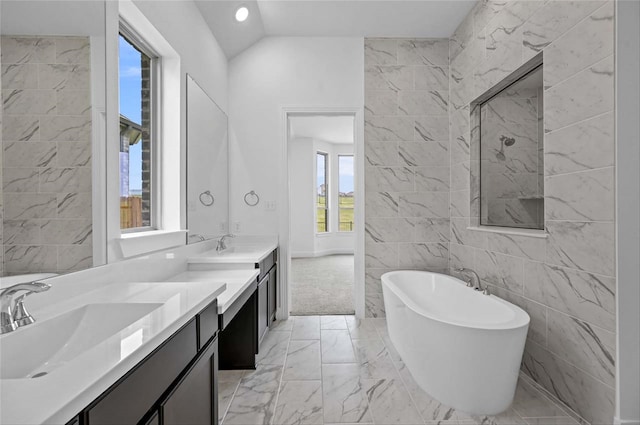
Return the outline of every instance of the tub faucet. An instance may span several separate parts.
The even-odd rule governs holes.
[[[482,291],[484,295],[490,295],[490,292],[488,286],[482,288],[481,281],[478,275],[474,270],[466,268],[459,268],[455,270],[465,277],[471,276],[467,282],[467,287],[475,287],[475,291]]]
[[[216,250],[219,253],[224,250],[227,249],[226,242],[226,238],[231,238],[235,237],[234,235],[229,233],[224,235],[219,239],[217,243]]]
[[[24,305],[24,298],[33,293],[37,293],[46,291],[50,289],[51,285],[39,282],[32,282],[30,283],[22,283],[11,286],[5,289],[0,292],[0,335],[14,331],[19,327],[33,323],[36,320],[29,314]],[[16,298],[12,304],[14,294],[25,290],[27,292]]]

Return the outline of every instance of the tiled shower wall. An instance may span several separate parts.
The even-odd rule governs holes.
[[[451,218],[450,268],[473,267],[485,283],[492,285],[494,293],[520,306],[530,314],[531,321],[522,370],[591,423],[611,424],[614,415],[615,357],[614,140],[613,123],[614,95],[614,10],[612,1],[483,1],[478,3],[456,31],[450,42]],[[481,232],[467,229],[471,218],[477,211],[470,210],[469,102],[540,52],[544,51],[544,118],[545,214],[546,238]]]
[[[448,39],[365,39],[365,46],[365,249],[365,308],[367,317],[385,317],[380,276],[387,271],[401,269],[425,269],[444,272],[448,267],[449,247],[449,159],[448,96],[449,76]]]
[[[482,190],[481,219],[480,223],[491,225],[513,227],[540,228],[544,222],[542,205],[543,171],[543,163],[540,159],[543,139],[542,118],[543,114],[541,89],[522,87],[515,87],[518,83],[496,96],[481,107],[480,117],[482,123],[480,135],[482,141],[481,158]],[[513,146],[507,146],[501,139],[505,137],[514,139]]]
[[[2,249],[4,258],[3,271],[6,275],[36,272],[61,272],[82,269],[92,265],[91,146],[90,45],[88,37],[35,37],[3,36],[1,40],[2,104],[3,113],[2,144],[2,204],[4,208]]]

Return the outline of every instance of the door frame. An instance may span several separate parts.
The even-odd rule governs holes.
[[[364,174],[365,170],[364,161],[364,120],[362,107],[344,106],[281,106],[281,137],[282,142],[281,163],[285,165],[281,173],[280,190],[280,204],[285,206],[284,213],[280,215],[279,226],[279,242],[280,252],[278,304],[277,318],[283,320],[288,318],[290,314],[291,288],[289,279],[291,274],[291,264],[290,237],[291,233],[290,222],[291,207],[290,199],[288,148],[289,150],[289,116],[354,116],[354,169],[355,179],[354,183],[355,195],[354,217],[356,222],[354,232],[355,239],[354,248],[354,305],[356,317],[363,318],[365,309],[364,242],[364,188]]]

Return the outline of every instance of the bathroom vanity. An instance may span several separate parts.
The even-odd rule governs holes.
[[[215,281],[224,278],[229,287],[219,298],[220,355],[219,361],[220,369],[256,369],[256,355],[260,350],[260,344],[267,332],[270,324],[275,320],[277,304],[277,244],[276,240],[262,241],[253,240],[251,244],[240,241],[222,252],[213,251],[205,252],[188,260],[190,270],[172,278],[179,280]]]
[[[162,424],[213,424],[217,418],[216,404],[218,342],[217,297],[227,289],[225,283],[181,282],[104,282],[83,280],[92,272],[88,271],[53,279],[50,291],[31,295],[27,302],[36,322],[4,335],[0,338],[2,408],[0,422],[15,424],[63,424],[74,418],[70,423],[93,424],[127,424],[144,422]],[[109,276],[111,265],[97,271]],[[36,409],[31,403],[38,399]]]
[[[217,424],[216,371],[220,368],[255,368],[261,339],[276,315],[277,239],[244,241],[237,237],[238,242],[221,253],[214,251],[215,240],[162,251],[146,256],[47,279],[51,290],[28,296],[26,303],[36,322],[0,337],[0,389],[2,396],[0,423],[23,424],[78,424],[82,425],[143,423],[148,424]],[[33,409],[32,400],[38,400],[38,407]]]
[[[150,424],[194,424],[210,425],[217,422],[218,415],[217,400],[218,341],[217,306],[215,300],[193,318],[79,414],[70,424],[108,425],[141,423]]]

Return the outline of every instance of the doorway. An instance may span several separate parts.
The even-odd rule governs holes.
[[[354,255],[356,247],[356,219],[355,114],[323,114],[305,113],[288,115],[287,124],[287,141],[289,204],[289,250],[291,261],[289,280],[289,310],[292,315],[342,315],[355,314],[355,278]]]

